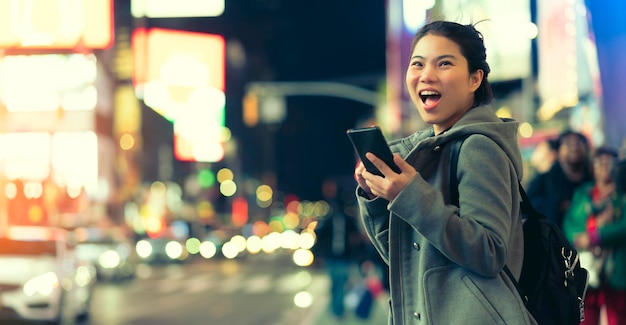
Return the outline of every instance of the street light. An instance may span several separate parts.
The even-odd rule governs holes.
[[[380,96],[378,92],[348,84],[335,82],[252,82],[247,85],[246,93],[244,97],[244,116],[247,117],[246,124],[250,126],[255,124],[259,120],[266,123],[273,123],[282,121],[286,112],[284,98],[288,96],[325,96],[343,98],[367,104],[375,107],[380,104]]]

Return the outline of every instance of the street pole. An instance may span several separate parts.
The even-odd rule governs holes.
[[[247,85],[247,93],[256,95],[259,98],[275,96],[279,96],[283,97],[290,96],[326,96],[344,98],[371,105],[375,107],[380,104],[380,95],[375,91],[343,83],[333,82],[252,82]]]

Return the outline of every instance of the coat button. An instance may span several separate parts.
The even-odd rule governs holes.
[[[420,246],[417,242],[413,242],[413,245],[414,249],[418,250],[418,251],[420,250]]]
[[[421,317],[420,313],[416,312],[414,312],[413,315],[415,319],[420,320],[421,318]]]
[[[439,150],[442,148],[438,145],[434,147],[433,150],[435,152],[439,151]]]

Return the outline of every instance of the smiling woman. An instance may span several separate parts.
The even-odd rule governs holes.
[[[361,216],[367,235],[389,267],[391,292],[390,323],[402,324],[416,320],[441,324],[537,324],[526,308],[512,281],[503,272],[505,264],[517,278],[521,271],[523,255],[522,218],[519,210],[518,183],[522,176],[522,161],[517,142],[517,121],[498,118],[489,104],[492,98],[491,88],[487,79],[490,71],[482,36],[473,26],[444,21],[428,23],[417,32],[412,42],[410,60],[406,72],[406,83],[411,98],[423,120],[432,127],[389,143],[400,172],[395,172],[380,158],[368,153],[367,158],[384,174],[380,176],[367,171],[361,162],[354,171],[358,183],[357,196]],[[450,173],[451,143],[465,139],[458,155],[457,169],[458,207],[451,202]],[[406,238],[411,238],[412,245],[405,245]]]

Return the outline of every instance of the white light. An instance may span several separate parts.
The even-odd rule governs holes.
[[[235,182],[231,180],[226,180],[220,184],[220,191],[223,195],[228,197],[232,196],[236,193],[237,189],[237,186]]]
[[[0,61],[0,95],[8,111],[56,111],[61,107],[65,110],[94,110],[98,92],[94,85],[97,72],[95,56],[78,54],[63,55],[57,54],[49,55],[22,55],[8,56]],[[33,75],[37,75],[37,78],[29,78]]]
[[[146,240],[141,240],[137,242],[136,247],[136,253],[137,253],[139,257],[144,258],[144,259],[149,257],[152,253],[153,249],[151,243]]]
[[[262,238],[262,251],[268,254],[272,253],[276,250],[281,247],[281,237],[279,233],[273,232]]]
[[[200,246],[200,253],[204,258],[209,259],[215,256],[217,251],[216,245],[213,243],[209,241],[204,241]]]
[[[312,233],[305,231],[300,234],[299,239],[299,246],[304,249],[311,249],[315,243],[316,240],[314,235]]]
[[[246,238],[241,235],[236,235],[231,238],[230,242],[232,242],[235,246],[237,248],[238,252],[242,252],[246,250],[247,243]]]
[[[177,259],[181,257],[183,253],[183,247],[179,242],[173,241],[171,241],[166,244],[165,249],[166,254],[169,258],[173,259]]]
[[[426,20],[426,11],[432,8],[435,4],[435,0],[403,0],[403,17],[404,23],[406,30],[412,33],[416,32],[418,28],[425,24]]]
[[[226,258],[231,259],[235,258],[238,255],[239,251],[236,245],[237,244],[235,244],[231,242],[226,242],[222,247],[222,253]]]
[[[79,266],[76,273],[75,278],[75,280],[78,286],[83,287],[87,286],[92,280],[92,274],[88,267],[84,266]]]
[[[305,291],[302,291],[297,293],[294,297],[293,302],[294,300],[294,305],[301,308],[307,308],[311,306],[313,302],[313,296],[309,293]]]
[[[282,246],[280,247],[287,249],[297,249],[299,246],[298,242],[299,240],[299,234],[292,230],[285,230],[281,235],[282,242]]]
[[[312,264],[314,260],[314,256],[312,252],[310,250],[306,249],[299,249],[294,252],[293,256],[293,260],[296,265],[301,266],[308,266]]]
[[[55,288],[59,287],[59,282],[58,278],[54,272],[49,272],[35,277],[26,282],[23,287],[23,292],[28,296],[32,296],[37,293],[41,295],[47,296],[51,294]]]
[[[262,241],[260,237],[256,236],[250,236],[247,240],[247,248],[248,252],[252,254],[256,254],[260,252],[261,250]]]
[[[121,260],[119,255],[116,251],[112,250],[107,250],[106,252],[102,253],[99,257],[98,262],[103,268],[107,269],[111,269],[116,267],[120,264]]]
[[[225,0],[179,0],[175,1],[169,0],[131,0],[131,12],[133,17],[140,18],[144,17],[155,18],[182,17],[216,17],[222,15],[225,9]]]

